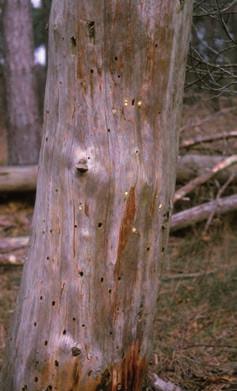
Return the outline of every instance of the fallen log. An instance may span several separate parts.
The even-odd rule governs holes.
[[[178,158],[177,167],[177,183],[184,184],[190,180],[194,178],[202,175],[210,171],[211,168],[220,163],[224,160],[228,158],[228,156],[224,156],[216,155],[212,156],[208,155],[203,155],[187,154]],[[232,174],[233,176],[233,183],[237,182],[237,166],[232,166],[221,171],[216,174],[216,178],[220,183],[224,183]]]
[[[0,192],[18,192],[35,191],[36,187],[37,171],[37,166],[2,166],[0,169]],[[227,156],[214,155],[216,156],[203,155],[187,154],[178,158],[177,167],[177,183],[185,183],[191,179],[204,173],[220,162],[224,159],[229,157]],[[235,177],[233,182],[237,182],[237,171],[236,167],[231,167],[217,174],[217,178],[221,183],[225,182],[230,175],[234,173]]]
[[[18,192],[35,191],[36,187],[36,180],[38,168],[37,166],[2,166],[0,169],[0,192]]]
[[[202,204],[198,206],[188,209],[178,213],[174,214],[171,219],[171,231],[174,231],[190,226],[207,219],[211,213],[215,212],[217,214],[224,214],[231,211],[237,210],[237,195],[233,195],[226,197],[222,198]]]
[[[14,251],[27,247],[29,242],[29,237],[27,236],[23,236],[21,237],[13,237],[1,238],[0,241],[0,253],[2,253]]]
[[[178,213],[174,214],[171,219],[171,232],[190,226],[207,219],[210,215],[210,214],[214,212],[220,215],[236,210],[237,210],[237,195],[230,196],[214,200],[189,209],[183,211]],[[7,252],[12,252],[21,249],[26,249],[29,243],[29,238],[25,236],[26,237],[8,238],[2,238],[0,241],[0,266],[5,265],[19,265],[23,264],[23,260],[13,253],[14,254],[7,254]]]
[[[192,180],[190,181],[185,185],[176,191],[174,197],[174,203],[181,199],[186,195],[191,192],[196,188],[201,185],[205,183],[220,172],[233,165],[237,163],[237,155],[234,155],[229,157],[214,165],[211,169]]]
[[[237,137],[237,132],[235,129],[234,131],[228,132],[219,133],[211,135],[203,136],[204,135],[199,135],[190,139],[185,140],[181,141],[180,146],[180,148],[190,148],[196,145],[203,143],[218,141],[218,140],[225,139],[233,138]]]

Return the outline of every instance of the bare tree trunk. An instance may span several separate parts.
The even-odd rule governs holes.
[[[31,390],[88,391],[140,390],[152,347],[152,332],[157,298],[159,262],[163,256],[175,184],[177,137],[183,90],[186,57],[191,19],[192,1],[186,1],[183,8],[175,0],[159,1],[140,1],[54,0],[51,14],[49,48],[49,68],[46,92],[44,141],[41,156],[33,230],[28,260],[24,268],[22,283],[3,381],[3,389],[7,391]]]
[[[0,192],[15,192],[34,191],[36,187],[37,170],[37,166],[23,166],[19,167],[15,166],[4,166],[0,168]],[[228,156],[214,155],[215,156],[203,155],[199,155],[187,154],[179,157],[177,164],[177,170],[176,174],[178,183],[184,183],[198,176],[200,176],[210,171],[212,167],[222,162],[224,158],[228,160]],[[233,183],[236,183],[237,179],[237,171],[235,166],[230,166],[216,173],[216,178],[222,183],[226,181],[231,176],[233,176]]]
[[[33,56],[33,37],[31,11],[31,5],[30,0],[5,0],[3,23],[5,47],[5,73],[7,100],[8,120],[8,160],[10,164],[30,164],[38,162],[40,143],[40,133],[39,110],[33,69],[34,65]]]

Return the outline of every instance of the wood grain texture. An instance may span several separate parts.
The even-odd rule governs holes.
[[[0,192],[16,192],[35,191],[36,187],[37,174],[38,170],[37,166],[2,166],[0,169]],[[176,175],[177,183],[185,184],[186,182],[211,170],[211,168],[223,160],[228,158],[228,156],[214,155],[187,154],[183,156],[179,156],[176,167]],[[237,171],[235,166],[230,166],[224,170],[216,173],[216,177],[220,183],[225,182],[232,174],[234,177],[232,182],[236,183],[237,177]]]
[[[25,266],[4,379],[6,391],[32,390],[89,391],[141,390],[143,377],[146,370],[152,345],[152,332],[157,296],[160,264],[168,231],[175,181],[177,141],[177,128],[179,123],[192,5],[189,0],[181,11],[178,1],[143,0],[129,1],[109,0],[105,2],[94,0],[54,0],[50,19],[49,64],[45,106],[45,128],[38,180],[36,204],[29,256]]]

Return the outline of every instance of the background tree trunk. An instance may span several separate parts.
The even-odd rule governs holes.
[[[187,0],[181,8],[179,1],[124,1],[110,0],[105,3],[95,0],[54,0],[51,14],[49,48],[49,64],[45,108],[45,130],[40,165],[33,229],[29,257],[24,268],[22,283],[3,381],[3,389],[7,391],[35,390],[81,391],[98,390],[113,391],[117,390],[140,391],[152,347],[152,333],[158,286],[158,267],[164,253],[175,183],[177,135],[181,107],[187,49],[191,18],[192,2]]]
[[[37,163],[39,154],[40,144],[40,131],[39,110],[33,69],[34,65],[33,50],[33,36],[31,10],[31,5],[30,0],[5,0],[3,23],[5,47],[5,75],[7,99],[8,121],[8,160],[10,164],[28,164]]]

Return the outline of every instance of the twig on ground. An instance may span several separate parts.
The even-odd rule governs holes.
[[[23,237],[15,237],[1,238],[0,241],[0,253],[8,252],[17,250],[28,246],[29,241],[29,237],[25,236],[21,236]]]

